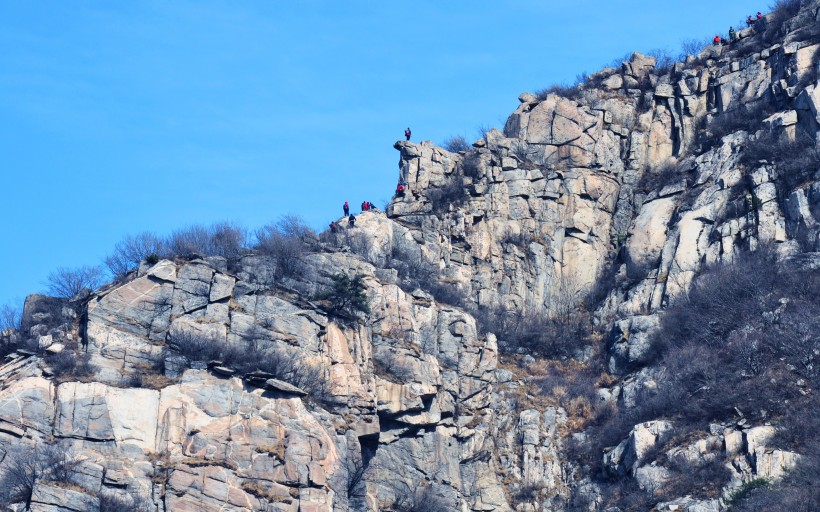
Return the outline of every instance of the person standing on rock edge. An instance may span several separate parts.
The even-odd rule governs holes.
[[[758,11],[756,15],[756,18],[758,21],[762,19],[763,17],[762,13]]]
[[[350,214],[348,218],[349,227],[351,228],[355,226],[356,218],[353,214]]]
[[[409,141],[411,137],[411,131],[409,127],[404,131],[404,134],[406,138],[407,141]]]
[[[349,206],[348,201],[345,201],[344,205],[343,206],[344,215],[347,216],[349,215]]]
[[[730,27],[729,30],[728,34],[729,36],[730,42],[735,42],[737,38],[736,35],[736,33],[733,27]]]
[[[719,45],[721,41],[721,39],[719,35],[716,35],[713,40],[713,44],[715,45]]]

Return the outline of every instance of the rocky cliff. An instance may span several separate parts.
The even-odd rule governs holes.
[[[673,413],[639,418],[600,452],[584,452],[579,445],[595,445],[595,408],[628,411],[661,383],[666,366],[652,347],[667,308],[689,301],[696,275],[763,248],[808,273],[817,264],[820,185],[815,145],[820,124],[820,3],[812,0],[790,15],[773,12],[729,45],[708,46],[700,54],[662,68],[653,58],[635,54],[619,68],[605,68],[574,89],[523,95],[502,131],[493,129],[470,147],[454,153],[430,143],[398,142],[400,176],[409,189],[383,212],[363,212],[354,228],[305,239],[298,272],[283,275],[281,258],[256,249],[232,258],[200,255],[155,260],[102,288],[69,300],[29,296],[20,332],[3,332],[5,346],[16,346],[0,368],[0,451],[10,509],[43,511],[150,510],[374,510],[598,510],[610,506],[613,491],[604,480],[634,487],[657,510],[718,511],[760,479],[775,483],[801,464],[800,446],[780,447],[771,444],[779,427],[772,414],[729,421],[703,416],[704,428],[682,430]],[[669,496],[676,460],[698,468],[716,462],[732,474],[703,496],[684,486]],[[339,275],[360,276],[370,313],[338,312],[324,294]],[[539,319],[524,344],[510,320]],[[803,383],[803,396],[810,396],[812,383]],[[809,335],[809,353],[820,349]],[[583,378],[588,394],[576,391]]]

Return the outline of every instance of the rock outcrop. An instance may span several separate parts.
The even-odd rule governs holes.
[[[252,251],[238,258],[196,257],[158,260],[99,290],[69,300],[29,296],[20,332],[3,332],[3,342],[28,346],[9,355],[0,369],[0,468],[39,458],[44,446],[57,446],[68,459],[39,472],[27,497],[32,511],[97,511],[113,496],[145,511],[243,510],[312,511],[378,510],[545,511],[563,509],[573,493],[587,496],[594,511],[604,492],[564,455],[570,443],[582,441],[588,414],[578,402],[561,403],[566,387],[548,385],[554,368],[519,349],[502,361],[499,347],[510,347],[486,323],[496,313],[559,315],[569,310],[586,310],[603,333],[599,346],[575,346],[574,361],[587,361],[601,351],[608,373],[598,377],[595,400],[627,409],[656,384],[649,341],[666,307],[687,296],[695,276],[708,264],[732,262],[741,252],[772,244],[781,256],[816,269],[812,251],[820,250],[820,187],[815,168],[788,177],[770,160],[749,161],[743,148],[774,133],[791,141],[820,131],[817,40],[812,29],[820,4],[813,0],[783,27],[775,44],[762,29],[747,29],[734,46],[714,46],[662,70],[653,58],[635,54],[619,68],[603,69],[570,95],[524,93],[502,130],[492,129],[469,150],[453,153],[427,142],[398,141],[400,176],[408,190],[383,212],[366,212],[344,236],[312,242],[297,275],[283,277],[275,257]],[[699,466],[721,460],[731,469],[731,482],[721,497],[701,501],[686,495],[657,505],[655,510],[722,510],[731,491],[757,479],[780,480],[802,456],[770,445],[776,427],[768,425],[714,425],[698,439],[675,440],[676,422],[659,418],[637,424],[593,463],[615,478],[631,478],[649,494],[669,483],[676,460]],[[368,316],[340,315],[317,299],[339,273],[362,276],[370,311]],[[71,478],[55,470],[70,463]],[[557,362],[573,369],[568,356]],[[737,121],[757,114],[755,123]]]

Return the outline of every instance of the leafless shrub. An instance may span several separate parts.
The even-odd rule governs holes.
[[[153,505],[149,499],[143,495],[137,492],[124,492],[124,493],[105,490],[99,494],[100,504],[99,512],[118,512],[129,511],[142,512],[154,510]]]
[[[221,222],[212,225],[209,230],[209,242],[207,255],[212,256],[220,256],[230,260],[238,258],[245,253],[245,248],[247,244],[247,231],[242,227],[232,223],[226,222]]]
[[[642,176],[635,188],[646,193],[654,191],[659,191],[666,186],[679,181],[685,176],[680,170],[677,162],[673,159],[670,159],[656,166],[648,168]]]
[[[441,495],[435,493],[431,486],[422,486],[414,491],[409,492],[402,495],[397,499],[392,508],[392,512],[448,512],[455,509],[455,503]]]
[[[277,378],[302,388],[318,400],[325,400],[330,396],[327,381],[322,367],[304,360],[294,352],[265,346],[255,340],[245,341],[237,343],[229,343],[200,334],[187,331],[173,333],[169,341],[169,346],[192,361],[200,361],[205,362],[216,361],[241,373],[248,373],[258,370],[272,374]]]
[[[458,207],[466,200],[466,192],[460,179],[456,176],[449,176],[446,181],[442,185],[428,189],[427,197],[431,204],[434,214],[441,215],[448,212],[452,206]]]
[[[305,268],[304,257],[310,249],[309,243],[316,238],[316,234],[300,219],[294,216],[284,216],[276,224],[266,226],[256,231],[257,250],[274,258],[276,265],[276,277],[281,278],[292,278],[301,274]]]
[[[590,442],[576,459],[581,460],[621,441],[635,424],[659,418],[674,419],[678,436],[697,430],[706,430],[709,423],[730,421],[739,414],[755,422],[771,421],[779,426],[779,440],[786,448],[800,453],[813,454],[816,428],[820,428],[817,397],[812,393],[801,392],[801,386],[812,389],[820,383],[820,372],[816,369],[820,352],[820,341],[816,334],[820,327],[820,272],[795,270],[777,263],[769,252],[741,256],[734,264],[711,268],[698,278],[688,298],[668,309],[652,341],[658,351],[651,375],[655,382],[655,388],[644,388],[635,399],[636,406],[602,413],[587,432]],[[668,484],[676,496],[701,492],[716,494],[717,488],[706,484],[711,481],[721,482],[723,477],[719,467],[679,468],[672,462],[663,462],[676,472],[675,481]],[[820,472],[820,467],[807,456],[805,470],[814,479]]]
[[[7,330],[19,331],[21,329],[22,317],[22,307],[19,301],[10,302],[0,306],[0,333]]]
[[[809,462],[803,457],[801,464],[780,482],[770,483],[762,479],[754,480],[745,485],[733,495],[729,503],[731,512],[757,512],[761,511],[784,512],[813,512],[817,510],[817,505],[820,501],[820,490],[816,484],[820,475],[820,464],[815,460]]]
[[[435,279],[421,288],[432,295],[439,304],[447,304],[458,307],[466,307],[467,297],[463,290],[455,283],[444,281],[440,279]]]
[[[758,166],[760,161],[765,161],[775,165],[778,178],[776,183],[781,204],[790,193],[800,186],[812,180],[820,170],[820,153],[817,148],[814,138],[803,130],[799,130],[793,140],[776,131],[765,132],[759,137],[748,142],[740,156],[739,162],[750,169]]]
[[[699,131],[699,140],[703,151],[717,145],[724,136],[742,130],[752,134],[759,129],[763,120],[774,112],[775,104],[767,101],[759,101],[751,104],[743,104],[731,110],[714,115],[711,121]]]
[[[154,234],[149,232],[145,232],[140,234],[132,236],[127,236],[115,245],[113,252],[104,259],[104,263],[112,275],[116,277],[121,277],[125,275],[129,272],[139,267],[140,263],[153,255],[157,259],[166,255],[168,251],[165,240]]]
[[[478,138],[481,139],[486,139],[488,133],[493,128],[489,126],[484,124],[482,124],[476,127],[476,133]]]
[[[169,342],[169,346],[188,358],[193,361],[208,361],[214,359],[219,359],[222,354],[226,344],[216,339],[203,334],[186,331],[172,332]]]
[[[708,38],[700,39],[689,38],[691,39],[684,39],[681,43],[681,53],[679,56],[679,60],[684,61],[688,55],[698,56],[704,48],[711,44],[711,39]]]
[[[470,177],[477,179],[481,177],[481,158],[480,154],[474,151],[470,151],[464,155],[461,164],[461,168],[464,175]]]
[[[379,350],[375,353],[373,361],[375,369],[378,375],[385,377],[389,380],[399,383],[406,383],[412,381],[415,377],[412,366],[407,364],[407,359],[391,348],[387,350]]]
[[[208,230],[205,226],[199,225],[193,225],[188,227],[176,230],[171,235],[168,241],[168,245],[170,253],[175,256],[186,257],[191,257],[196,255],[205,256],[208,252],[210,237]]]
[[[394,246],[388,259],[387,266],[396,270],[400,279],[405,283],[405,288],[411,288],[413,289],[421,287],[421,281],[433,279],[438,273],[438,269],[425,259],[421,251],[417,248],[410,249],[402,247]]]
[[[373,261],[373,241],[370,235],[366,232],[358,231],[352,233],[348,230],[343,231],[345,232],[339,234],[343,244],[348,247],[353,253],[358,255],[364,260],[374,264],[378,262]]]
[[[30,506],[32,494],[36,483],[41,480],[67,484],[73,483],[76,468],[79,462],[73,454],[55,445],[39,444],[35,446],[18,445],[9,450],[0,466],[0,504],[5,505],[16,503],[25,502],[27,510]]]
[[[551,93],[569,99],[578,99],[581,95],[582,89],[581,84],[577,83],[573,84],[563,83],[556,83],[544,89],[541,89],[535,92],[535,93],[539,100],[544,101]]]
[[[400,286],[406,291],[411,291],[419,289],[431,294],[437,302],[465,308],[467,302],[466,294],[457,284],[449,282],[442,278],[439,268],[430,262],[426,261],[419,250],[411,250],[394,247],[386,263],[387,267],[397,270],[400,281]]]
[[[675,59],[667,49],[653,49],[647,53],[647,55],[656,59],[655,73],[660,74],[666,74],[671,70],[675,63]]]
[[[55,354],[47,354],[45,359],[52,371],[55,378],[61,381],[78,380],[86,379],[93,376],[97,372],[97,367],[90,362],[90,354],[82,352],[78,352],[75,344],[66,343],[62,351]]]
[[[102,270],[96,266],[81,266],[83,267],[71,268],[61,267],[50,273],[46,280],[46,284],[48,293],[54,296],[64,298],[72,298],[78,295],[82,291],[86,289],[94,290],[102,283],[103,275]]]
[[[772,42],[781,35],[781,30],[788,21],[798,14],[801,4],[801,0],[776,0],[769,6],[770,12],[767,18],[764,35],[764,40],[768,43]]]
[[[366,496],[365,481],[365,474],[367,469],[360,453],[349,452],[341,461],[341,468],[344,479],[344,486],[348,500],[355,500],[364,498]]]
[[[528,354],[548,358],[570,357],[576,351],[583,346],[591,332],[588,316],[577,308],[577,302],[575,310],[564,309],[555,315],[546,310],[538,311],[509,311],[497,308],[481,311],[477,318],[481,332],[493,332],[499,339],[499,350],[506,353],[517,354]]]
[[[316,238],[316,233],[307,224],[302,218],[296,215],[289,214],[281,217],[279,221],[276,223],[276,227],[279,232],[285,236],[294,237],[306,244]]]
[[[453,153],[457,153],[461,151],[471,151],[471,146],[463,136],[457,135],[447,139],[442,143],[442,147],[448,151]]]
[[[210,226],[194,225],[174,231],[167,242],[168,249],[171,255],[188,258],[194,256],[221,256],[230,259],[238,257],[244,252],[243,248],[246,242],[246,231],[242,227],[226,222],[221,222]]]

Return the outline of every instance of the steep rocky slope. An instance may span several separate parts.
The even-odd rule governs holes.
[[[700,54],[661,70],[653,58],[635,54],[618,69],[602,69],[580,87],[562,93],[524,94],[503,130],[491,130],[471,147],[455,154],[430,143],[398,142],[400,174],[409,189],[383,212],[363,212],[354,228],[307,241],[299,272],[283,278],[278,258],[255,250],[231,259],[204,255],[157,260],[96,291],[67,300],[38,296],[27,298],[21,332],[4,332],[4,346],[26,345],[8,355],[0,371],[0,470],[28,475],[11,508],[43,511],[136,510],[598,510],[612,505],[613,481],[637,495],[658,510],[724,510],[748,483],[780,480],[807,455],[772,443],[779,426],[770,416],[745,413],[738,421],[703,417],[708,429],[682,429],[672,414],[642,417],[596,454],[578,447],[597,443],[595,408],[638,409],[650,390],[662,388],[663,365],[652,345],[666,308],[690,299],[694,280],[703,270],[764,247],[807,272],[817,265],[820,186],[815,146],[820,123],[820,85],[817,81],[820,3],[812,1],[786,21],[772,14],[730,46],[709,46]],[[363,276],[370,314],[340,314],[321,297],[339,273]],[[698,468],[716,463],[731,474],[707,494],[682,486],[669,496],[676,459]],[[544,331],[570,317],[576,324],[550,341],[561,350],[521,344],[508,319],[541,318]],[[813,382],[800,387],[810,397]],[[810,337],[808,352],[820,350]]]

